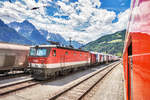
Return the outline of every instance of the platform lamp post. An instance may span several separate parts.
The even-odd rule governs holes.
[[[73,38],[69,37],[69,46],[72,47],[71,43],[71,39]]]

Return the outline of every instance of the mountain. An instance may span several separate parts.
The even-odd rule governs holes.
[[[24,21],[20,23],[18,22],[12,22],[8,24],[9,26],[10,27],[14,29],[21,35],[25,37],[31,41],[35,44],[49,44],[47,41],[47,40],[52,41],[58,42],[62,45],[67,45],[67,46],[69,45],[69,41],[66,41],[60,34],[56,33],[51,33],[47,31],[42,29],[38,30],[36,29],[34,25],[27,20],[24,20]],[[81,44],[76,41],[72,41],[72,44],[74,48],[78,48],[83,44]]]
[[[61,45],[68,45],[66,46],[70,45],[70,42],[65,40],[60,34],[56,33],[51,33],[45,30],[39,30],[40,33],[46,38],[51,41],[59,42]],[[78,48],[82,46],[84,44],[82,44],[78,42],[73,40],[72,42],[71,40],[71,44],[74,48]]]
[[[32,41],[34,44],[48,44],[46,38],[42,35],[41,34],[32,23],[31,24],[28,20],[24,20],[24,21],[20,23],[18,22],[12,22],[8,24],[9,26],[10,27],[14,29],[21,35]]]
[[[62,45],[67,45],[67,42],[60,34],[56,33],[51,33],[45,30],[39,30],[42,35],[46,38],[48,39],[46,40],[58,42]]]
[[[39,31],[41,35],[43,35],[46,39],[49,33],[48,31],[41,29]]]
[[[75,48],[79,48],[84,45],[74,40],[72,41],[71,41],[71,45]],[[70,45],[70,42],[68,41],[67,40],[67,45]]]
[[[26,44],[30,45],[33,43],[31,41],[22,36],[12,28],[8,27],[8,25],[6,25],[0,18],[0,41],[5,42],[13,43],[22,44]]]
[[[86,50],[100,52],[111,54],[114,54],[118,56],[121,56],[122,54],[123,49],[124,45],[125,36],[126,30],[122,30],[124,31],[115,32],[115,33],[103,36],[94,41],[90,42],[82,47],[85,51]]]

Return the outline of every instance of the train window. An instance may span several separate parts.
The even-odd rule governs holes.
[[[35,48],[31,48],[30,51],[30,56],[35,56],[36,54],[36,49]]]
[[[68,52],[66,50],[65,54],[68,55]]]
[[[80,53],[80,56],[82,56],[82,53]]]
[[[47,52],[47,49],[43,48],[39,48],[37,51],[37,56],[46,56]]]
[[[74,52],[74,55],[76,55],[76,52]]]
[[[56,56],[56,50],[53,50],[53,56]]]
[[[30,54],[28,55],[32,56],[43,57],[48,56],[48,49],[46,48],[36,48],[32,47],[30,50]]]

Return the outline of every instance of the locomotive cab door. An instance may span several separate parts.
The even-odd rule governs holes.
[[[64,67],[65,65],[65,55],[60,55],[60,67]]]

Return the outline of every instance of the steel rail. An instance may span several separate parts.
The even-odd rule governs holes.
[[[99,84],[99,81],[103,79],[108,73],[112,71],[114,67],[115,67],[120,64],[120,60],[119,62],[114,62],[116,63],[111,64],[100,70],[86,78],[75,84],[67,88],[62,91],[60,91],[60,92],[53,95],[48,99],[50,100],[54,100],[60,97],[64,94],[68,92],[74,88],[78,86],[89,79],[102,72],[109,68],[111,69],[109,70],[99,79],[89,88],[88,89],[86,92],[81,95],[82,96],[77,97],[78,99],[76,100],[81,100],[81,98],[87,94],[98,82]],[[112,68],[110,68],[111,66]]]
[[[36,82],[32,80],[28,80],[26,81],[20,82],[13,84],[8,85],[1,87],[0,88],[0,96],[7,95],[5,94],[11,93],[16,91],[21,90],[25,88],[33,86],[39,84],[39,82]]]

